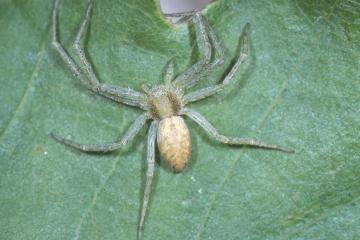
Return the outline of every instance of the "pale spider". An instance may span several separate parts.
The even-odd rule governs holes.
[[[85,55],[80,42],[84,36],[90,21],[91,15],[92,3],[89,2],[85,15],[78,32],[73,46],[84,68],[80,68],[62,46],[58,39],[57,18],[60,0],[55,0],[52,16],[52,44],[56,50],[78,80],[90,91],[119,103],[137,107],[145,111],[133,123],[129,128],[120,141],[108,144],[82,144],[51,134],[57,141],[85,152],[109,152],[122,148],[132,140],[148,120],[152,120],[148,134],[146,182],[141,212],[138,227],[138,239],[142,238],[144,227],[144,222],[148,206],[155,165],[155,143],[156,139],[161,154],[168,164],[177,172],[181,172],[186,166],[190,158],[191,148],[189,131],[181,115],[186,115],[202,127],[211,137],[222,143],[234,145],[244,145],[272,149],[287,152],[294,152],[279,146],[255,141],[257,140],[234,137],[228,137],[221,134],[199,113],[184,106],[190,103],[204,99],[221,91],[225,86],[229,84],[235,73],[249,54],[249,23],[244,27],[241,47],[238,59],[229,72],[219,84],[185,94],[184,91],[195,85],[204,75],[223,63],[223,52],[214,32],[200,12],[194,12],[175,14],[170,15],[191,19],[196,27],[200,36],[198,43],[204,51],[204,57],[183,73],[175,77],[173,60],[169,61],[165,69],[164,83],[153,87],[141,85],[142,93],[131,89],[100,83]],[[211,61],[213,48],[215,52],[215,60]]]

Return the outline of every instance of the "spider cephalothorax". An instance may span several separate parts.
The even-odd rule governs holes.
[[[146,99],[148,109],[153,119],[160,120],[170,117],[174,116],[179,115],[182,109],[183,105],[183,92],[180,88],[176,88],[169,84],[170,85],[160,85],[153,87],[149,89],[143,86],[142,89],[146,91],[147,97],[147,101]]]
[[[182,171],[186,166],[190,158],[191,147],[189,131],[182,116],[185,115],[198,124],[212,137],[219,142],[227,144],[252,146],[288,152],[294,152],[276,145],[263,143],[251,139],[232,137],[228,137],[219,133],[217,129],[199,113],[186,107],[187,104],[209,97],[219,92],[230,83],[237,70],[249,54],[248,40],[249,32],[249,24],[246,24],[243,33],[239,57],[226,76],[218,84],[188,93],[186,91],[197,83],[204,76],[223,63],[223,52],[215,34],[202,15],[198,12],[172,14],[172,16],[185,17],[192,20],[198,30],[199,36],[198,41],[204,51],[204,57],[184,72],[178,75],[174,75],[174,64],[172,59],[166,67],[164,83],[155,87],[142,86],[143,93],[131,89],[100,83],[80,44],[89,23],[92,3],[89,3],[85,16],[75,40],[74,47],[80,61],[85,66],[81,69],[78,65],[62,46],[58,39],[57,32],[57,17],[60,0],[55,0],[52,18],[52,44],[56,50],[78,80],[90,91],[116,102],[139,108],[144,111],[133,123],[118,142],[107,144],[81,144],[52,134],[54,138],[62,143],[85,152],[108,152],[122,148],[133,139],[148,120],[152,120],[148,133],[146,184],[138,230],[138,239],[142,238],[146,213],[150,196],[155,164],[155,150],[156,140],[160,152],[171,167],[178,172]]]

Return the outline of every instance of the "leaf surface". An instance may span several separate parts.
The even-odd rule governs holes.
[[[224,46],[227,59],[224,66],[202,81],[198,88],[216,83],[236,58],[240,34],[246,22],[251,23],[251,55],[248,61],[236,75],[233,82],[225,92],[191,106],[203,114],[225,135],[253,137],[269,143],[276,143],[296,150],[295,155],[259,149],[228,147],[211,140],[197,125],[187,120],[191,133],[193,148],[192,163],[181,175],[170,172],[159,162],[145,229],[145,239],[360,239],[360,209],[360,106],[360,4],[359,0],[281,1],[250,1],[222,0],[215,3],[204,12]],[[83,143],[103,143],[117,140],[142,111],[113,103],[86,91],[72,75],[52,48],[50,42],[51,1],[1,0],[0,5],[0,209],[0,239],[135,239],[146,169],[146,127],[128,148],[111,154],[85,154],[61,145],[48,136],[51,131]],[[158,84],[162,70],[169,59],[176,57],[179,73],[190,66],[200,57],[196,48],[196,37],[186,24],[173,27],[163,19],[156,2],[135,0],[137,1],[96,1],[86,47],[97,74],[103,82],[139,89],[141,83]],[[60,36],[65,47],[72,53],[71,46],[86,6],[86,1],[63,0],[60,11]]]

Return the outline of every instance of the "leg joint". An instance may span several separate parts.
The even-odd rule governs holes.
[[[53,47],[58,48],[60,47],[60,43],[56,40],[53,40],[51,43]]]
[[[95,84],[97,85],[92,85],[91,88],[92,91],[97,93],[100,92],[101,87],[100,84]]]

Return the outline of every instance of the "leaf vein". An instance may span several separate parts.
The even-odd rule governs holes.
[[[12,116],[8,123],[4,129],[4,130],[0,135],[0,141],[6,134],[9,131],[15,120],[17,115],[18,115],[25,103],[28,96],[30,92],[31,87],[38,73],[44,56],[45,50],[45,41],[41,44],[41,48],[37,55],[38,59],[32,72],[30,76],[30,79],[22,96],[21,99]]]
[[[220,191],[225,185],[228,181],[234,169],[236,164],[239,162],[245,151],[245,149],[242,149],[240,155],[239,153],[239,157],[234,160],[230,166],[227,172],[224,176],[218,188],[212,195],[210,198],[210,204],[208,205],[204,220],[201,224],[196,235],[195,239],[199,240],[206,226],[211,213],[215,204],[216,199]],[[259,126],[256,129],[256,131],[260,131],[258,130],[261,129],[270,113],[273,112],[276,107],[280,101],[282,97],[282,96],[288,85],[288,80],[285,80],[282,85],[279,92],[271,102],[269,106],[265,112],[264,113],[262,118],[261,118]]]
[[[86,218],[96,204],[98,197],[99,193],[100,194],[107,184],[107,183],[114,173],[116,169],[116,167],[120,159],[120,157],[117,157],[113,162],[111,168],[102,184],[97,188],[96,188],[92,199],[89,205],[85,210],[82,215],[78,224],[77,225],[75,232],[75,236],[74,240],[78,240],[80,238],[80,234],[83,223]]]

